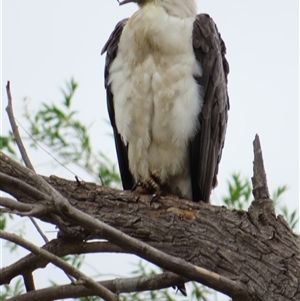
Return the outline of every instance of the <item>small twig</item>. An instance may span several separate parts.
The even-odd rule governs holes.
[[[56,196],[62,198],[59,192],[58,192],[45,181],[42,177],[38,175],[33,171],[25,167],[17,161],[13,160],[2,152],[0,150],[0,164],[10,165],[10,169],[13,169],[19,174],[15,177],[9,175],[9,181],[21,179],[19,181],[24,184],[19,184],[23,191],[25,189],[28,189],[32,191],[36,191],[37,194],[31,195],[36,201],[43,199],[47,201],[50,200],[53,205],[53,197]],[[15,184],[20,182],[15,182],[13,186],[10,187],[10,193],[16,190]],[[26,183],[33,183],[34,187],[33,187]],[[3,183],[0,179],[0,185]],[[5,176],[7,176],[3,173],[0,173]]]
[[[12,210],[16,210],[20,212],[27,212],[32,210],[34,206],[32,205],[22,203],[15,200],[11,198],[5,197],[0,197],[0,205],[4,207],[8,208]]]
[[[15,243],[21,246],[35,254],[43,257],[48,260],[53,264],[60,268],[70,275],[83,282],[84,285],[89,288],[102,298],[108,301],[115,301],[119,300],[118,297],[106,288],[81,272],[66,262],[55,255],[43,249],[38,247],[24,239],[14,234],[8,233],[0,229],[0,237]]]
[[[33,171],[35,171],[24,146],[21,137],[19,133],[18,127],[16,123],[13,111],[12,98],[11,92],[10,89],[10,83],[8,80],[6,87],[8,102],[6,109],[11,126],[13,133],[14,137],[20,152],[23,160],[26,166],[27,167]],[[45,242],[46,243],[50,242],[49,241],[48,239],[33,217],[29,216],[29,218],[32,223]],[[73,279],[67,273],[67,277],[73,282]]]
[[[50,241],[49,240],[43,232],[41,228],[39,226],[35,220],[32,216],[29,216],[30,219],[33,224],[38,232],[46,243]]]
[[[255,139],[253,142],[254,153],[253,172],[253,177],[251,178],[252,182],[253,188],[252,192],[255,199],[255,200],[260,199],[268,199],[271,197],[270,196],[267,183],[266,173],[265,172],[263,159],[259,136],[256,133]]]
[[[7,94],[8,100],[8,104],[6,108],[6,109],[11,126],[15,140],[21,154],[23,160],[26,166],[27,167],[34,171],[34,168],[28,156],[19,133],[17,124],[16,124],[13,112],[12,99],[10,88],[10,83],[8,80],[6,87]]]
[[[29,273],[24,273],[23,276],[24,282],[26,289],[27,292],[32,291],[36,290],[35,289],[35,286],[33,276],[31,272]]]
[[[18,127],[16,123],[13,111],[12,98],[11,92],[10,89],[10,81],[8,81],[6,87],[7,94],[8,100],[8,104],[6,108],[6,109],[11,126],[15,140],[20,152],[22,158],[26,166],[27,167],[33,171],[34,171],[34,168],[30,160],[19,133]],[[47,237],[46,237],[37,223],[34,219],[33,217],[29,217],[30,220],[33,224],[45,242],[49,241]]]
[[[44,200],[48,202],[53,203],[50,197],[46,194],[39,190],[20,180],[0,172],[0,186],[1,190],[11,194],[12,195],[17,198],[21,195],[25,193],[27,195],[36,200],[36,202],[43,200]]]
[[[54,212],[53,206],[49,206],[42,203],[34,204],[35,205],[19,202],[13,199],[6,197],[0,197],[0,206],[2,206],[5,208],[1,208],[1,212],[4,212],[16,214],[22,216],[39,216],[46,215],[50,214]]]

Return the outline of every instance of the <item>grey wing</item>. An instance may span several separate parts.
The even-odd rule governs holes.
[[[217,184],[218,167],[220,162],[225,139],[228,116],[229,104],[229,99],[227,91],[227,76],[229,72],[229,66],[225,56],[226,50],[225,45],[221,37],[213,20],[207,14],[199,14],[194,21],[193,34],[193,46],[196,59],[200,64],[202,68],[202,75],[194,78],[201,87],[201,93],[203,93],[204,102],[203,107],[199,115],[200,129],[190,144],[190,161],[193,197],[193,201],[200,201],[209,202],[211,191]]]
[[[127,146],[123,142],[119,133],[117,129],[115,119],[114,100],[114,96],[111,90],[111,87],[109,83],[109,72],[111,65],[117,54],[119,41],[124,27],[128,19],[124,19],[118,23],[115,28],[101,52],[101,54],[106,52],[105,71],[105,84],[107,99],[107,105],[110,121],[113,128],[115,144],[116,148],[119,166],[123,187],[125,189],[131,189],[134,183],[133,178],[130,172],[129,168],[127,152]]]

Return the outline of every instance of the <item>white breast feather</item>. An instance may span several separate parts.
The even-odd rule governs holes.
[[[190,169],[188,158],[188,143],[199,126],[197,118],[202,106],[203,100],[200,89],[195,82],[193,75],[200,74],[201,70],[195,59],[192,47],[192,32],[194,17],[180,18],[168,15],[162,7],[157,5],[147,5],[147,7],[140,10],[127,22],[120,39],[117,56],[111,66],[109,79],[114,97],[115,117],[117,128],[125,143],[129,145],[128,149],[129,167],[136,181],[146,180],[151,173],[160,177],[161,181],[171,184],[172,193],[191,199],[191,192]]]

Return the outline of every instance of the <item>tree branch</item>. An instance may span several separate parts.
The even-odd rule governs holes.
[[[3,206],[10,209],[11,210],[16,210],[20,212],[27,212],[31,211],[34,207],[33,205],[21,203],[11,198],[5,197],[0,197],[0,206]]]
[[[87,214],[75,208],[41,177],[30,171],[28,171],[28,177],[38,184],[41,191],[49,193],[53,199],[55,208],[57,209],[57,214],[59,214],[69,218],[79,224],[85,229],[94,232],[95,230],[100,231],[102,237],[119,246],[128,249],[133,253],[169,271],[173,272],[182,276],[201,283],[230,296],[240,296],[243,292],[243,284],[238,281],[233,281],[216,273],[210,271],[196,266],[183,260],[160,251],[142,242],[127,235],[100,221],[93,218]],[[24,167],[16,162],[13,162],[15,168],[19,170],[21,174],[25,174]],[[9,158],[2,153],[0,153],[0,162],[8,162]]]
[[[12,98],[11,92],[10,89],[10,83],[8,80],[6,87],[8,102],[6,109],[11,126],[14,137],[22,158],[24,162],[27,167],[34,171],[34,169],[24,146],[18,130],[18,127],[16,123],[13,111]],[[34,276],[26,274],[28,276],[24,277],[25,285],[28,290],[34,290],[34,282],[33,277]],[[29,217],[30,220],[33,224],[46,243],[48,240],[34,219],[35,218]]]
[[[53,203],[50,197],[36,188],[18,179],[0,172],[0,189],[8,193],[21,201],[22,199],[21,197],[25,194],[26,194],[28,198],[26,199],[34,200],[38,201],[45,200],[49,203]]]
[[[35,289],[34,279],[32,273],[30,272],[28,272],[23,274],[23,278],[25,286],[27,292],[32,291],[36,290]]]
[[[115,190],[89,183],[69,181],[54,176],[42,178],[55,189],[55,194],[42,180],[24,172],[24,167],[17,164],[0,153],[0,168],[8,175],[19,179],[50,196],[65,225],[57,223],[61,231],[60,236],[72,234],[83,239],[105,238],[133,253],[166,269],[193,280],[199,281],[220,291],[226,291],[235,300],[290,300],[297,301],[300,297],[300,284],[294,279],[300,279],[299,263],[300,259],[299,238],[295,236],[281,217],[276,217],[271,199],[254,200],[248,211],[230,211],[225,208],[202,203],[195,203],[169,196],[160,198],[159,202],[155,202],[149,207],[149,196],[138,196],[129,192]],[[184,259],[193,264],[187,264],[178,258]],[[140,241],[145,241],[153,247],[148,246]],[[200,270],[197,265],[205,269]]]
[[[71,275],[78,280],[82,281],[84,285],[89,288],[98,295],[104,299],[108,301],[115,301],[119,300],[118,297],[100,284],[99,284],[92,279],[81,272],[63,260],[59,258],[53,254],[43,249],[38,247],[22,238],[14,234],[8,233],[0,229],[0,237],[15,243],[23,247],[37,255],[45,258],[55,265],[63,270],[70,275]]]
[[[268,188],[266,175],[264,167],[263,159],[259,136],[256,133],[255,139],[253,142],[254,156],[253,169],[253,173],[252,182],[253,188],[252,192],[255,199],[255,200],[260,199],[269,199],[270,197]]]
[[[43,246],[42,248],[59,257],[63,257],[67,255],[74,254],[102,253],[131,253],[119,247],[108,242],[85,242],[77,241],[72,238],[59,238],[51,241]],[[11,280],[15,277],[24,273],[24,271],[33,271],[39,268],[45,267],[50,262],[44,258],[37,256],[34,254],[30,254],[14,263],[9,266],[3,267],[0,271],[0,285],[5,284],[9,284]]]
[[[65,198],[64,198],[42,178],[34,173],[29,171],[29,175],[34,183],[40,183],[40,187],[41,191],[49,193],[54,201],[54,206],[57,210],[57,214],[62,214],[76,222],[85,229],[92,231],[100,231],[102,237],[117,245],[129,250],[140,257],[152,262],[165,269],[190,279],[204,284],[225,294],[232,296],[242,294],[243,290],[243,284],[238,281],[233,281],[225,277],[221,276],[206,269],[201,268],[176,257],[168,255],[142,242],[127,235],[100,221],[93,218],[70,205]],[[19,165],[14,162],[15,167],[19,169],[21,174],[25,173],[23,165]],[[0,154],[0,161],[6,161],[10,160],[4,154]]]
[[[15,121],[13,110],[12,102],[12,98],[10,88],[10,83],[8,80],[6,87],[7,94],[8,100],[8,104],[6,108],[6,109],[11,126],[16,143],[19,149],[21,155],[24,162],[27,167],[34,171],[34,168],[31,162],[24,146],[18,130],[18,127]]]
[[[129,278],[117,278],[113,280],[100,281],[99,284],[105,287],[109,290],[117,294],[122,293],[141,292],[149,290],[157,290],[167,288],[186,281],[186,279],[174,274],[169,272],[165,272],[154,276],[145,276]],[[39,290],[10,298],[6,301],[28,301],[26,300],[36,301],[40,300],[47,301],[68,298],[77,298],[89,296],[93,296],[93,292],[89,289],[80,284],[76,285],[65,285],[57,286]]]

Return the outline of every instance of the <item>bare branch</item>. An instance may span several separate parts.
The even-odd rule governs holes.
[[[32,291],[36,290],[35,289],[34,279],[32,273],[30,272],[28,273],[24,273],[23,276],[25,287],[27,292]]]
[[[23,247],[37,255],[41,256],[45,258],[55,265],[63,270],[67,273],[71,275],[78,280],[82,281],[84,285],[89,288],[94,292],[105,300],[110,301],[115,301],[119,300],[118,297],[100,284],[99,284],[92,279],[81,272],[66,262],[55,255],[43,249],[38,247],[22,238],[14,234],[8,233],[0,229],[0,238],[6,239],[19,245]]]
[[[49,214],[54,211],[52,207],[46,206],[41,207],[40,210],[36,207],[38,205],[35,205],[34,208],[35,209],[39,210],[39,212],[38,213],[34,213],[34,210],[33,210],[27,213],[27,217],[28,215],[30,219],[36,229],[43,239],[45,243],[49,242],[49,240],[43,232],[42,230],[35,220],[32,216],[44,215],[47,213]],[[37,204],[39,205],[41,204]]]
[[[117,278],[113,280],[102,281],[97,282],[108,289],[113,292],[118,294],[121,293],[140,292],[150,290],[157,290],[166,288],[177,285],[176,284],[184,282],[186,279],[169,272],[165,272],[154,276],[145,276],[129,278]],[[42,300],[44,301],[48,301],[67,298],[77,298],[89,296],[93,295],[92,291],[82,285],[78,284],[79,285],[65,285],[57,286],[39,290],[25,294],[13,297],[6,301],[25,301],[29,300],[34,301]]]
[[[15,140],[19,149],[21,155],[24,162],[27,167],[34,171],[34,168],[31,162],[24,146],[18,130],[18,127],[15,121],[14,114],[13,115],[12,97],[10,89],[10,83],[8,80],[6,87],[7,94],[8,100],[8,104],[6,108],[6,109],[11,126]]]
[[[0,206],[3,206],[12,210],[16,210],[20,212],[26,212],[30,211],[35,207],[29,204],[20,203],[14,199],[6,197],[0,197]]]
[[[45,204],[37,204],[33,205],[21,203],[15,200],[8,198],[4,197],[0,197],[0,205],[10,209],[6,209],[2,208],[0,212],[11,213],[16,214],[22,216],[39,216],[49,214],[50,214],[55,211],[54,210],[52,206],[48,206]],[[36,223],[36,227],[40,227],[37,225]]]
[[[13,111],[12,98],[11,92],[10,89],[10,83],[8,80],[6,87],[7,94],[8,100],[8,104],[6,108],[6,109],[11,126],[15,140],[20,152],[22,158],[26,166],[27,167],[33,171],[34,171],[34,168],[30,160],[19,133],[18,127],[16,123]],[[45,242],[49,241],[47,237],[46,237],[37,223],[32,217],[28,217],[33,224]]]
[[[253,172],[252,182],[253,188],[252,192],[255,199],[255,200],[260,199],[269,199],[270,197],[268,188],[267,183],[266,173],[265,172],[263,159],[259,136],[256,133],[255,139],[253,142],[254,153]]]
[[[21,188],[23,189],[27,189],[29,185],[34,186],[34,189],[38,191],[32,196],[36,201],[43,199],[48,200],[52,200],[52,197],[57,196],[61,197],[61,195],[52,187],[40,176],[31,170],[25,167],[21,164],[12,159],[7,156],[2,152],[0,152],[0,164],[2,169],[7,168],[8,165],[11,170],[11,174],[10,175],[14,178],[19,180],[25,182],[27,186],[22,185]],[[14,187],[10,187],[9,193],[14,191]],[[14,183],[20,185],[17,181]],[[12,181],[11,177],[8,181]],[[0,184],[2,184],[1,182],[0,180]],[[45,194],[47,197],[46,199]],[[40,194],[37,193],[40,192]]]
[[[10,194],[16,198],[20,200],[20,196],[24,196],[24,194],[25,194],[32,199],[36,200],[36,202],[43,200],[45,200],[49,203],[53,203],[50,197],[46,194],[26,183],[20,180],[0,172],[0,189]]]
[[[74,241],[74,239],[66,238],[58,238],[60,239],[55,239],[44,245],[42,248],[60,257],[72,254],[104,253],[106,252],[123,253],[131,253],[109,242],[86,242]],[[33,271],[39,268],[45,267],[50,261],[34,254],[30,254],[14,263],[9,266],[3,267],[0,271],[0,285],[4,284],[8,284],[13,278],[24,273],[24,271]]]

